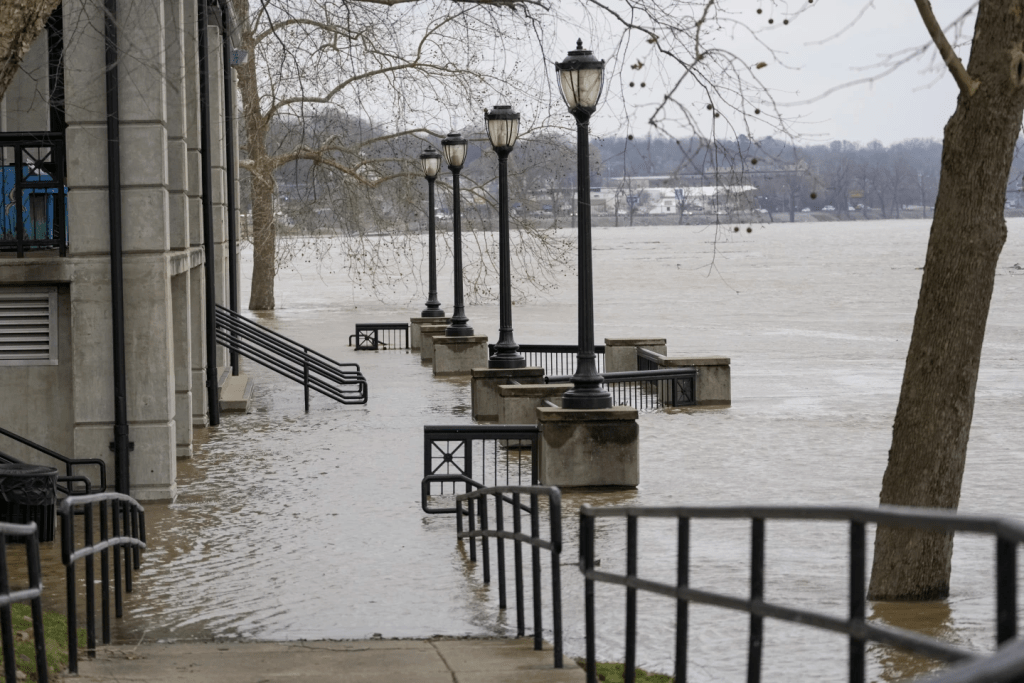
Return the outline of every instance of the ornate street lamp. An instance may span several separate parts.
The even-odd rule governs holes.
[[[499,339],[488,362],[488,368],[521,368],[526,366],[526,359],[518,351],[518,347],[513,338],[511,288],[511,263],[510,250],[507,161],[519,134],[519,114],[506,105],[499,105],[484,113],[491,144],[499,159],[499,296],[500,313]]]
[[[445,336],[473,336],[473,330],[469,325],[464,311],[463,294],[463,271],[462,264],[459,174],[464,163],[468,149],[468,142],[458,133],[451,132],[442,142],[442,151],[445,161],[453,175],[453,225],[454,247],[454,310],[449,327],[445,330]]]
[[[578,40],[576,50],[571,51],[563,62],[555,64],[560,92],[570,112],[577,121],[578,143],[578,271],[578,348],[577,367],[572,379],[574,387],[563,395],[562,406],[567,409],[599,409],[612,407],[612,395],[601,387],[603,377],[597,372],[594,342],[593,288],[589,167],[589,119],[596,110],[603,86],[604,61],[596,59],[591,51],[583,49],[582,40]]]
[[[439,172],[441,163],[441,156],[437,151],[428,147],[419,157],[424,175],[428,182],[429,270],[429,288],[426,309],[422,311],[421,317],[444,317],[444,312],[441,308],[437,295],[436,265],[434,186],[436,177]]]

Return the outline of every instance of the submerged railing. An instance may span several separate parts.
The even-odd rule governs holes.
[[[355,333],[349,337],[348,346],[355,346],[355,351],[368,350],[381,350],[410,349],[409,323],[356,323]]]
[[[628,405],[640,410],[655,410],[665,407],[678,407],[696,404],[695,389],[697,369],[693,367],[681,367],[669,369],[606,373],[602,375],[602,386],[611,393],[614,405]],[[572,381],[572,375],[548,376],[544,378],[545,383],[568,383]]]
[[[462,481],[466,492],[474,487],[537,484],[540,432],[536,425],[453,425],[449,426],[424,426],[423,483],[421,490],[421,504],[425,512],[432,514],[452,514],[457,511],[455,507],[436,507],[432,498],[456,495],[456,481]],[[459,475],[466,480],[441,479],[436,475]],[[450,490],[446,493],[446,483],[451,483]]]
[[[60,506],[62,546],[62,559],[66,572],[69,672],[77,675],[78,646],[76,564],[80,560],[85,559],[86,636],[88,656],[94,657],[96,648],[94,555],[99,554],[101,567],[101,613],[102,643],[109,644],[111,640],[110,603],[110,550],[113,549],[113,575],[115,616],[120,619],[123,615],[122,576],[125,593],[133,592],[132,571],[140,569],[141,550],[146,547],[145,516],[143,507],[132,497],[119,493],[110,492],[64,498]],[[77,508],[81,508],[84,527],[84,546],[75,550],[76,537],[74,524]],[[99,541],[95,539],[93,505],[98,505]],[[123,576],[121,560],[123,548]]]
[[[526,358],[526,367],[543,367],[546,375],[563,375],[573,373],[577,365],[578,345],[525,344],[519,346],[518,352]],[[605,345],[595,345],[594,349],[596,366],[599,373],[604,371],[605,353]],[[494,354],[494,344],[488,344],[488,355]]]
[[[1024,540],[1024,525],[1007,520],[909,508],[767,507],[594,507],[583,505],[580,511],[580,567],[585,579],[586,658],[588,683],[596,683],[596,624],[594,584],[599,582],[622,586],[626,589],[625,682],[635,682],[638,590],[663,595],[676,601],[675,680],[680,683],[687,681],[688,611],[691,602],[749,613],[750,620],[747,656],[747,683],[760,683],[765,617],[848,635],[849,642],[848,679],[851,683],[864,683],[866,643],[875,642],[962,665],[929,680],[933,683],[996,683],[1024,679],[1024,643],[1008,644],[992,655],[974,652],[912,631],[877,624],[866,620],[866,524],[897,526],[937,532],[972,532],[996,536],[996,642],[1001,645],[1017,636],[1017,548]],[[827,614],[765,601],[765,528],[766,520],[832,521],[849,523],[849,576],[848,619]],[[751,523],[751,563],[749,596],[730,595],[692,587],[689,582],[690,560],[690,521],[694,519],[749,519]],[[638,573],[638,525],[641,518],[677,519],[676,581],[670,583],[641,579]],[[596,521],[599,517],[624,521],[626,529],[626,569],[624,575],[598,569],[595,554]],[[645,623],[649,629],[668,626]]]
[[[29,601],[32,618],[32,635],[34,644],[37,679],[38,683],[47,683],[49,671],[45,651],[45,640],[41,599],[42,587],[39,542],[36,524],[13,524],[0,522],[0,639],[2,643],[5,683],[15,683],[19,680],[16,665],[14,645],[15,641],[11,605],[15,603]],[[7,558],[7,546],[10,538],[26,546],[28,586],[22,590],[11,591]],[[20,631],[24,624],[19,624]]]
[[[216,305],[216,331],[217,343],[303,386],[305,411],[309,411],[310,389],[344,404],[366,404],[368,399],[367,383],[356,363],[340,363],[287,337],[264,327],[222,306]]]
[[[65,474],[58,476],[57,490],[66,495],[88,494],[94,491],[101,492],[106,491],[106,465],[103,460],[94,458],[84,459],[70,458],[8,430],[0,426],[0,434],[64,464]],[[94,487],[92,480],[87,477],[73,472],[76,467],[95,467],[99,475],[99,487]],[[0,461],[20,464],[20,460],[0,451]],[[74,483],[82,485],[75,491]]]

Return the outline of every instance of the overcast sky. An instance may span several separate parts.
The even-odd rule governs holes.
[[[729,46],[752,63],[763,60],[769,65],[757,73],[773,90],[777,102],[785,105],[783,114],[798,121],[793,129],[803,145],[842,139],[863,143],[877,139],[886,145],[911,138],[941,139],[943,127],[955,108],[957,89],[950,75],[937,63],[935,50],[870,83],[853,85],[821,98],[828,89],[881,73],[877,65],[895,52],[930,44],[930,39],[912,0],[816,0],[810,8],[804,0],[721,0],[721,6],[749,25],[766,29],[763,39],[778,50],[777,60],[748,38]],[[945,27],[975,4],[972,0],[933,0],[933,8],[941,24]],[[599,112],[591,126],[596,134],[614,134],[623,132],[615,121],[615,102],[608,102],[608,110]],[[966,63],[969,45],[950,31],[949,35]],[[973,27],[973,14],[964,24],[968,37]],[[646,136],[638,116],[635,133]],[[615,97],[614,84],[607,84],[609,97]],[[678,136],[689,135],[687,130],[668,131]]]

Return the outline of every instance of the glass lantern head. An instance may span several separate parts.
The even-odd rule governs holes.
[[[460,170],[465,161],[468,149],[468,142],[459,133],[451,132],[447,137],[442,140],[442,153],[447,164],[452,171],[456,171]]]
[[[569,52],[567,58],[562,62],[555,64],[560,92],[570,112],[578,118],[587,119],[596,109],[603,89],[604,61],[594,57],[591,51],[583,49],[582,40],[577,40],[577,49]]]
[[[432,148],[427,148],[419,157],[424,176],[429,180],[435,179],[440,170],[441,160],[441,156],[437,151]]]
[[[513,148],[519,133],[520,115],[507,105],[497,105],[489,111],[485,110],[485,117],[489,139],[495,152],[508,154]]]

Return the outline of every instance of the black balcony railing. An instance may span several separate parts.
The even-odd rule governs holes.
[[[0,637],[2,641],[3,663],[5,683],[15,683],[19,680],[16,665],[14,645],[15,641],[11,607],[13,603],[29,601],[32,618],[32,635],[35,646],[36,680],[40,683],[47,683],[49,674],[45,651],[45,640],[41,599],[42,587],[39,542],[35,523],[24,525],[18,524],[0,523]],[[27,562],[28,586],[19,590],[11,590],[7,558],[7,546],[9,538],[25,545]],[[18,623],[18,631],[22,630],[24,624]]]
[[[78,646],[76,564],[80,559],[85,561],[86,635],[88,656],[95,656],[96,640],[95,613],[96,609],[94,555],[100,554],[101,576],[100,586],[102,642],[108,645],[111,641],[110,588],[110,550],[113,550],[113,577],[115,616],[120,619],[123,615],[122,579],[125,592],[132,593],[132,572],[139,569],[141,561],[141,550],[146,547],[145,517],[143,508],[135,499],[123,494],[109,492],[65,498],[60,505],[62,557],[66,572],[69,672],[77,675]],[[76,538],[74,520],[78,512],[82,512],[84,531],[84,545],[76,550]],[[95,539],[94,505],[98,506],[99,539]]]
[[[577,364],[578,346],[574,345],[561,345],[528,344],[519,346],[518,351],[526,358],[526,367],[543,367],[546,375],[567,375],[574,372]],[[605,345],[595,345],[594,349],[596,358],[597,371],[602,373],[604,369]],[[488,344],[488,350],[489,356],[494,354],[494,344]]]
[[[536,425],[454,425],[450,426],[424,426],[423,479],[421,502],[424,511],[433,514],[452,514],[457,511],[454,506],[438,507],[440,501],[455,495],[457,486],[454,480],[427,479],[439,475],[456,475],[464,477],[464,491],[471,491],[474,483],[477,487],[537,484],[540,431]]]
[[[695,404],[695,383],[698,369],[691,367],[680,367],[668,369],[605,373],[602,376],[602,386],[611,393],[614,405],[628,405],[642,411],[658,410],[663,407],[677,407]],[[572,375],[546,376],[545,383],[566,383],[572,381]]]
[[[57,249],[62,257],[66,255],[67,239],[67,218],[65,166],[65,139],[62,133],[37,131],[39,132],[0,132],[0,251],[14,251],[20,259],[28,252],[44,249]]]
[[[216,305],[216,342],[222,346],[302,385],[304,389],[304,410],[309,411],[310,390],[314,391],[344,404],[366,404],[368,399],[367,382],[356,363],[340,363],[291,339],[258,324],[222,306]]]
[[[409,323],[356,323],[355,333],[349,337],[348,346],[354,346],[356,351],[369,350],[387,350],[410,349],[409,336]]]
[[[747,683],[760,683],[765,617],[845,634],[849,640],[848,679],[851,683],[864,683],[866,643],[874,642],[921,654],[937,660],[962,664],[928,681],[932,683],[995,683],[1024,680],[1024,642],[1009,643],[1017,634],[1016,588],[1017,584],[1016,558],[1018,546],[1024,541],[1024,525],[1013,521],[912,508],[764,507],[583,507],[580,511],[580,567],[585,579],[585,610],[587,683],[596,683],[596,624],[594,583],[601,582],[625,587],[626,595],[625,654],[625,682],[635,682],[638,590],[661,595],[676,600],[675,680],[680,683],[687,680],[689,605],[695,603],[744,612],[750,614],[747,659]],[[974,652],[915,632],[874,623],[866,619],[866,526],[870,524],[913,528],[946,533],[967,532],[994,535],[996,543],[996,642],[1002,647],[994,654]],[[848,619],[765,600],[765,520],[831,521],[849,524],[849,572]],[[728,595],[690,586],[690,522],[694,519],[748,519],[751,523],[751,562],[749,595]],[[677,549],[675,582],[663,582],[641,578],[638,571],[638,525],[641,518],[677,519]],[[624,521],[626,541],[626,570],[622,574],[598,569],[595,554],[596,519]],[[644,620],[644,628],[659,629],[669,626]],[[602,524],[602,536],[614,532]]]

